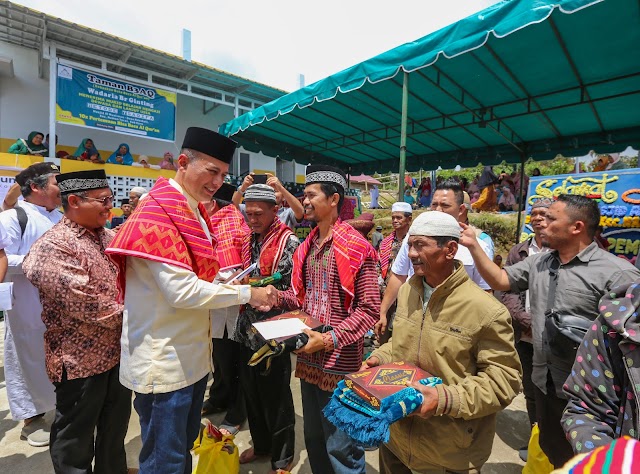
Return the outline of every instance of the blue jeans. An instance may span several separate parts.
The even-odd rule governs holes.
[[[365,453],[364,448],[343,432],[339,430],[326,419],[322,411],[332,396],[332,392],[327,392],[301,379],[301,388],[304,424],[304,436],[310,465],[313,473],[332,474],[365,474]]]
[[[136,393],[134,407],[139,416],[141,428],[142,447],[139,457],[139,474],[176,474],[180,473],[191,474],[192,470],[192,460],[190,451],[199,433],[201,420],[201,413],[207,380],[207,376],[194,384],[179,390],[167,393],[151,394]]]

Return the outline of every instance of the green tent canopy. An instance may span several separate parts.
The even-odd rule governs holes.
[[[355,173],[398,171],[403,122],[406,128],[406,167],[410,170],[442,168],[520,161],[525,157],[548,160],[561,153],[567,156],[583,155],[594,149],[599,152],[619,151],[629,145],[640,148],[640,1],[632,0],[506,0],[415,41],[400,46],[273,101],[220,126],[220,132],[235,139],[247,149],[303,163],[329,162]],[[406,88],[406,107],[403,115],[403,84]]]

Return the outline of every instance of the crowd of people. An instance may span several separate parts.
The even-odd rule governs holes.
[[[23,200],[6,198],[0,218],[0,280],[12,281],[16,304],[5,317],[4,365],[11,416],[23,422],[22,435],[31,446],[48,446],[55,473],[131,472],[124,447],[132,404],[140,423],[142,444],[138,460],[140,473],[192,473],[191,449],[201,429],[201,416],[224,411],[220,432],[234,436],[247,421],[253,443],[239,455],[242,465],[268,458],[271,473],[291,471],[296,454],[294,397],[290,383],[292,371],[300,380],[305,444],[312,473],[365,473],[365,447],[328,420],[324,410],[345,375],[400,360],[441,378],[439,386],[415,385],[423,400],[415,413],[392,424],[389,441],[379,446],[380,473],[479,473],[491,454],[497,416],[523,389],[530,425],[538,424],[541,448],[555,468],[623,436],[639,437],[637,361],[640,269],[600,248],[594,240],[601,216],[596,201],[570,194],[532,203],[533,238],[513,246],[504,264],[497,260],[492,237],[467,221],[475,204],[496,198],[496,185],[509,182],[487,167],[473,183],[422,180],[419,201],[428,210],[414,218],[414,202],[396,202],[391,209],[393,231],[385,237],[377,226],[370,243],[366,236],[374,226],[373,215],[349,223],[338,218],[349,185],[341,169],[318,164],[307,166],[303,201],[290,194],[277,177],[249,174],[238,188],[224,182],[237,143],[206,128],[187,129],[172,179],[159,178],[151,190],[133,187],[117,221],[111,214],[115,199],[103,169],[63,173],[53,163],[36,163],[15,176]],[[306,330],[295,347],[269,346],[254,330],[252,324],[298,308],[320,321],[322,326]],[[127,164],[131,156],[125,143],[105,161]],[[314,226],[302,243],[292,230],[304,218]],[[369,357],[364,358],[364,336],[373,328],[378,342]],[[231,283],[238,269],[256,267],[246,279]],[[95,157],[95,144],[84,139],[79,151]],[[33,150],[39,138],[30,136],[25,145]],[[54,412],[52,425],[43,415]]]
[[[520,172],[514,171],[510,174],[504,171],[496,175],[491,166],[486,166],[481,174],[476,175],[470,184],[466,178],[455,176],[451,178],[459,183],[462,190],[468,194],[474,212],[492,212],[496,211],[505,212],[517,211],[519,202],[524,201],[528,188],[529,178],[525,173],[523,181]],[[442,176],[437,177],[434,185],[429,177],[423,177],[419,184],[407,174],[405,193],[402,200],[411,205],[413,209],[429,208],[433,194],[437,188],[445,180]],[[371,208],[378,208],[379,192],[376,186],[371,192]],[[534,176],[540,176],[540,171],[537,167],[533,172]],[[522,192],[520,189],[522,183]]]
[[[58,151],[54,153],[57,158],[90,162],[96,164],[110,164],[177,171],[178,166],[174,159],[174,155],[169,151],[165,152],[162,161],[158,164],[151,164],[148,156],[143,154],[139,155],[136,161],[127,143],[121,143],[116,150],[105,159],[101,155],[94,142],[91,138],[83,138],[75,151],[71,154],[63,150]],[[52,145],[55,148],[58,142],[58,135],[53,145],[49,143],[49,133],[45,136],[42,132],[32,131],[25,140],[20,138],[8,148],[7,152],[21,155],[48,156]]]

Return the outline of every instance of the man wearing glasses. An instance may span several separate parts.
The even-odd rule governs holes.
[[[56,177],[65,216],[35,243],[23,263],[24,274],[38,290],[42,304],[42,319],[45,325],[44,342],[47,374],[55,387],[56,414],[51,429],[50,452],[55,472],[127,472],[124,442],[131,411],[131,392],[119,383],[120,344],[123,306],[117,302],[117,268],[104,251],[114,237],[114,232],[104,227],[113,206],[113,196],[103,169],[61,174]]]

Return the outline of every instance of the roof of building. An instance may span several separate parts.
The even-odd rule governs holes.
[[[55,44],[57,57],[62,61],[67,60],[97,68],[106,67],[105,74],[112,73],[152,83],[160,87],[182,90],[233,106],[237,94],[240,107],[248,109],[273,100],[283,95],[285,91],[238,76],[195,61],[188,61],[178,56],[130,41],[126,39],[71,22],[4,0],[0,0],[0,40],[39,51],[40,63],[49,44]]]

